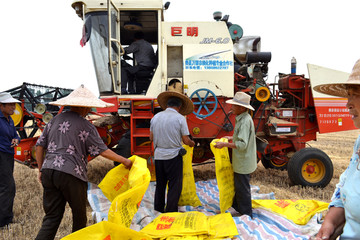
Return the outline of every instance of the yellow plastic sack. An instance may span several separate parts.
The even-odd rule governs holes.
[[[209,239],[213,240],[218,239],[228,239],[239,234],[234,221],[230,213],[219,214],[212,216],[207,216],[200,212],[188,212],[182,213],[174,212],[172,213],[165,213],[160,215],[149,224],[143,228],[140,232],[143,232],[153,238],[164,240],[202,240]]]
[[[149,174],[150,174],[149,170],[147,167],[147,160],[138,156],[134,155],[129,158],[133,163],[133,164],[130,170],[128,179],[129,187],[130,189],[140,185],[146,182],[149,184],[149,182],[147,182]]]
[[[229,155],[227,147],[220,149],[214,147],[217,142],[229,142],[225,137],[220,139],[214,139],[210,144],[211,150],[215,157],[215,168],[216,176],[219,192],[220,212],[223,213],[232,206],[235,194],[234,181],[234,175],[232,165],[230,161]]]
[[[252,200],[252,208],[262,208],[276,213],[294,222],[295,224],[304,225],[318,212],[323,211],[327,209],[329,204],[325,202],[313,200]]]
[[[203,235],[198,236],[196,235],[194,236],[172,236],[164,238],[160,238],[160,240],[204,240],[205,238],[204,239]]]
[[[147,235],[128,228],[123,227],[107,221],[103,221],[98,223],[82,229],[71,234],[61,239],[62,240],[119,240],[126,239],[129,240],[152,240],[152,238]]]
[[[166,238],[172,236],[188,236],[195,235],[208,234],[209,228],[210,227],[206,215],[200,212],[187,212],[183,213],[175,212],[165,213],[161,214],[150,223],[139,232],[145,233],[153,238]]]
[[[214,239],[231,238],[239,234],[235,223],[230,213],[223,213],[221,214],[214,215],[212,216],[208,216],[208,218],[210,225],[210,230],[211,228],[210,235],[210,239]]]
[[[128,190],[129,188],[129,180],[128,182],[129,174],[129,169],[126,169],[124,165],[122,164],[121,164],[116,167],[110,170],[103,179],[98,186],[102,191],[104,195],[108,198],[111,203],[115,197],[120,194]]]
[[[147,167],[147,160],[137,156],[133,156],[129,159],[134,163],[130,171],[128,180],[130,189],[123,193],[115,197],[111,204],[108,214],[108,220],[111,222],[124,227],[130,227],[131,223],[133,217],[137,211],[142,199],[142,198],[146,191],[150,182],[150,178],[151,178],[149,170]]]
[[[201,206],[201,203],[196,193],[196,187],[195,182],[192,165],[193,149],[194,148],[189,146],[185,145],[183,146],[187,152],[183,157],[183,181],[182,190],[178,205],[181,206],[185,206],[189,205],[194,207]]]

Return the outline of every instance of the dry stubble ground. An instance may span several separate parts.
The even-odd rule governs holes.
[[[329,202],[333,191],[340,175],[347,167],[354,143],[359,133],[358,129],[356,130],[338,133],[322,134],[318,134],[318,141],[308,143],[313,147],[319,148],[329,155],[333,162],[334,166],[334,175],[332,180],[328,186],[323,189],[315,189],[306,187],[290,186],[286,171],[272,170],[267,170],[259,163],[258,168],[252,175],[251,184],[256,185],[260,187],[260,193],[265,193],[274,192],[276,199],[314,199]],[[10,227],[0,230],[0,239],[28,240],[34,239],[41,225],[42,218],[44,215],[42,207],[42,190],[41,186],[37,180],[37,170],[29,168],[19,163],[15,163],[15,171],[14,173],[17,189],[14,206],[15,223],[10,225]],[[91,182],[98,183],[106,173],[113,165],[111,161],[102,158],[98,158],[90,162],[89,167],[89,178]],[[214,170],[214,164],[207,164],[194,167],[194,173],[197,181],[215,177]],[[71,213],[68,206],[57,234],[56,239],[60,239],[65,236],[71,233]],[[91,208],[88,206],[88,226],[94,223],[91,219]]]

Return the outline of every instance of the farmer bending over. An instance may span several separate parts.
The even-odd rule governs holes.
[[[73,219],[73,232],[85,227],[87,222],[86,206],[87,198],[87,159],[88,155],[95,156],[100,155],[111,160],[122,163],[128,168],[132,167],[132,162],[128,159],[116,154],[105,145],[96,128],[84,117],[90,112],[91,108],[105,107],[113,105],[99,99],[82,85],[68,96],[50,104],[61,106],[71,106],[70,111],[64,112],[54,117],[46,126],[36,144],[36,157],[39,168],[39,179],[43,186],[43,206],[45,213],[41,228],[35,240],[49,240],[54,239],[64,213],[66,203],[68,203],[72,211]]]

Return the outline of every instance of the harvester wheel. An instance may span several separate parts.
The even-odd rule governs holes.
[[[296,152],[291,158],[288,164],[288,175],[290,179],[293,184],[298,185],[316,187],[320,187],[322,188],[328,185],[332,178],[333,174],[333,165],[328,155],[319,149],[313,148],[305,148]]]
[[[289,159],[285,156],[284,156],[276,155],[278,156],[267,154],[261,154],[261,162],[263,166],[267,169],[269,168],[273,169],[284,170],[287,168],[288,160]]]
[[[205,88],[201,88],[193,92],[190,97],[191,100],[197,96],[198,100],[193,102],[195,108],[193,112],[197,117],[201,118],[205,118],[211,115],[216,111],[218,102],[217,98],[215,94],[215,93],[210,90]],[[199,93],[203,91],[202,95],[205,97],[201,97]],[[209,98],[213,98],[210,101]]]

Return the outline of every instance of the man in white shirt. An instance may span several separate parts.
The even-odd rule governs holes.
[[[180,151],[182,148],[182,142],[191,147],[195,146],[195,142],[189,138],[189,132],[186,120],[183,115],[190,114],[193,110],[193,102],[186,96],[177,92],[168,91],[160,94],[157,99],[161,107],[164,111],[158,113],[152,118],[150,128],[150,140],[153,141],[155,151],[154,155],[155,161],[156,185],[154,204],[154,209],[160,212],[178,212],[178,202],[182,191],[183,171],[183,165],[182,154]],[[168,186],[167,202],[165,208],[165,198],[166,186]]]

